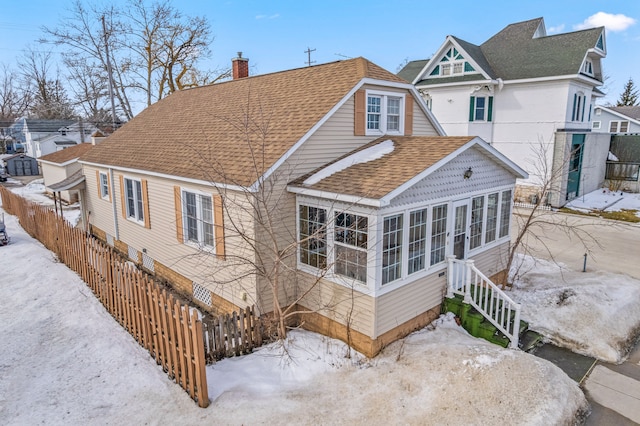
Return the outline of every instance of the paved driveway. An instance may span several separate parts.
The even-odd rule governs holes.
[[[636,224],[555,212],[544,212],[538,218],[548,223],[535,227],[535,233],[538,238],[529,238],[527,244],[533,256],[538,258],[551,259],[564,263],[572,270],[582,270],[584,263],[584,254],[588,251],[587,259],[587,271],[596,271],[601,270],[625,274],[640,279],[640,224]],[[577,238],[568,236],[550,223],[559,224],[566,224],[580,230],[583,235],[587,235],[588,250],[583,245]],[[515,235],[522,217],[514,216],[512,235]],[[528,214],[529,210],[523,209],[517,209],[514,215]]]

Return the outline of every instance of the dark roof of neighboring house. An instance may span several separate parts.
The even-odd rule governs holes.
[[[233,185],[249,186],[255,182],[324,117],[364,78],[406,83],[406,81],[363,58],[349,60],[240,79],[176,92],[152,105],[81,157],[82,162],[147,171]]]
[[[7,157],[2,158],[4,162],[20,157],[21,158],[25,158],[33,160],[37,160],[33,157],[31,157],[23,153],[17,153]]]
[[[66,127],[76,122],[77,121],[71,120],[55,120],[33,119],[25,119],[27,127],[30,132],[55,132],[62,127]]]
[[[618,107],[608,107],[608,109],[612,110],[618,113],[626,116],[635,120],[636,120],[640,121],[640,106],[622,106]]]
[[[53,163],[62,164],[74,159],[78,158],[89,150],[94,146],[89,143],[82,143],[47,155],[46,155],[39,158],[39,160]]]
[[[408,81],[408,82],[412,82],[413,80],[429,61],[427,58],[422,60],[417,60],[408,62],[397,74],[400,77]]]
[[[512,80],[576,74],[580,72],[580,68],[588,50],[594,48],[604,30],[602,27],[548,36],[534,37],[539,27],[544,24],[542,17],[509,25],[480,45],[473,44],[456,37],[452,37],[460,46],[492,79]],[[421,80],[418,84],[443,83],[462,81],[457,77],[453,76],[449,78],[427,79]],[[404,78],[413,81],[419,74],[419,70],[412,75],[405,73]],[[404,69],[416,69],[409,63]],[[474,79],[485,79],[481,75],[477,74]]]

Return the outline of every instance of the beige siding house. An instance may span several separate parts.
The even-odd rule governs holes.
[[[81,143],[68,148],[51,153],[37,159],[40,166],[41,173],[46,187],[53,184],[63,181],[82,169],[78,161],[79,157],[91,149],[93,145],[88,143]],[[68,203],[74,203],[78,201],[78,192],[65,190],[59,193],[60,198]]]
[[[368,355],[375,355],[384,345],[433,320],[438,314],[445,290],[448,255],[476,259],[488,276],[501,272],[509,240],[511,201],[516,178],[527,177],[521,169],[477,137],[447,137],[412,85],[363,58],[349,60],[259,76],[236,75],[232,81],[177,92],[148,108],[80,159],[86,184],[86,206],[92,233],[212,312],[223,312],[254,305],[263,316],[283,310],[289,321],[344,340]]]

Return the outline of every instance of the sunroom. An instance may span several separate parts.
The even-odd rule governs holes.
[[[290,184],[289,191],[296,193],[298,249],[297,267],[301,271],[368,295],[377,297],[434,274],[441,276],[445,274],[448,256],[454,255],[458,259],[466,259],[497,250],[502,252],[489,256],[495,264],[492,268],[498,272],[501,254],[509,243],[512,199],[515,179],[527,174],[476,137],[383,137]]]

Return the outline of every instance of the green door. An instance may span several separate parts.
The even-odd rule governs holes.
[[[567,187],[566,200],[570,200],[578,196],[580,183],[585,136],[584,134],[574,134],[572,137],[571,153],[570,154],[568,178]]]

